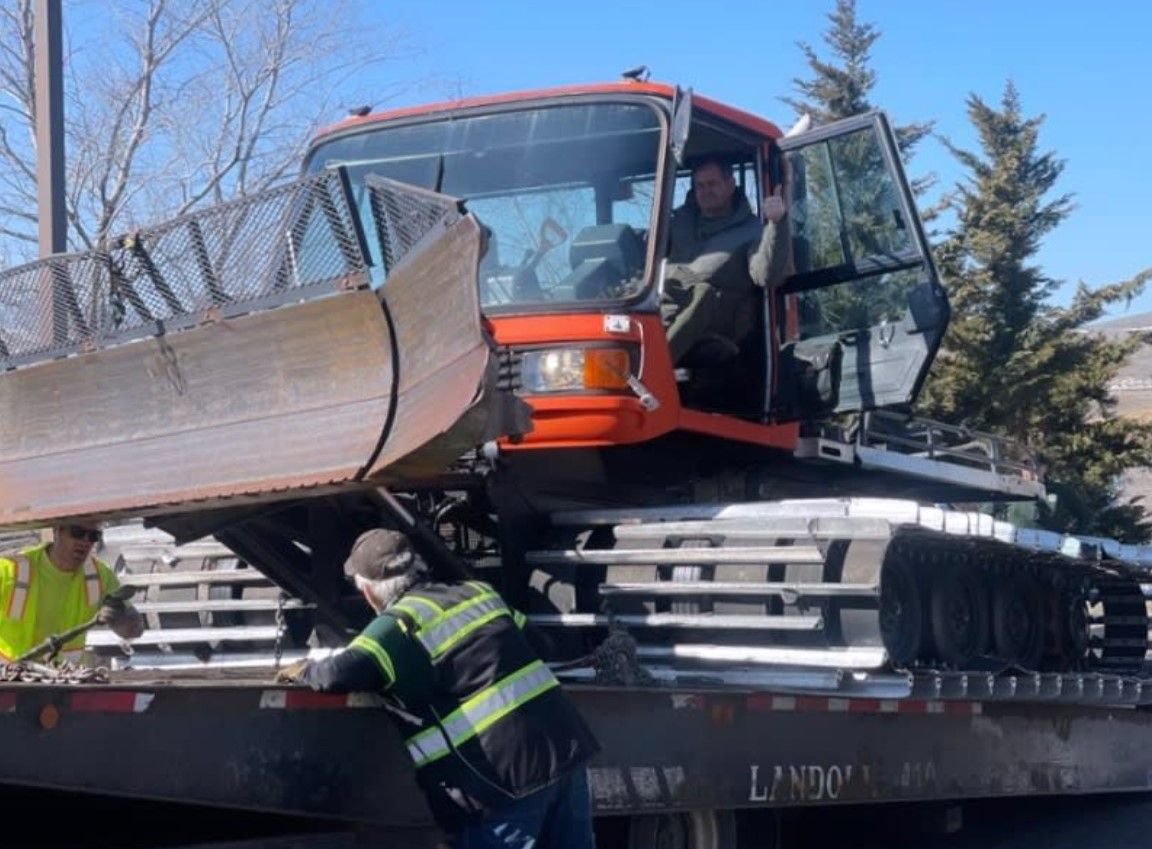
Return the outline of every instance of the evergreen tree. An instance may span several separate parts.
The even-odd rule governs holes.
[[[1087,327],[1109,306],[1139,294],[1152,268],[1127,281],[1091,288],[1081,283],[1067,308],[1051,306],[1050,299],[1060,284],[1034,263],[1042,241],[1074,208],[1069,194],[1051,195],[1065,165],[1053,153],[1038,150],[1038,135],[1045,116],[1024,117],[1015,86],[1007,84],[998,110],[972,94],[968,101],[968,115],[979,135],[980,151],[963,150],[944,142],[967,172],[946,203],[956,222],[937,252],[938,265],[953,305],[952,321],[921,398],[919,412],[932,417],[1012,436],[1037,451],[1046,467],[1050,491],[1058,496],[1054,509],[1046,510],[1040,520],[1051,529],[1145,541],[1152,533],[1143,504],[1118,504],[1119,478],[1124,469],[1152,464],[1152,425],[1115,417],[1115,401],[1107,388],[1126,359],[1145,339],[1136,334],[1120,341],[1109,340]]]
[[[827,16],[830,24],[822,39],[834,58],[824,61],[809,43],[798,42],[813,76],[809,79],[794,78],[793,83],[799,98],[782,98],[798,115],[809,114],[816,126],[871,111],[874,107],[869,98],[877,78],[870,66],[872,46],[882,34],[872,24],[858,21],[856,15],[856,0],[837,0],[835,10]],[[933,122],[922,122],[895,127],[894,131],[905,160],[909,158],[916,144],[933,130]],[[930,186],[935,177],[929,176],[912,180],[913,191],[918,193]]]

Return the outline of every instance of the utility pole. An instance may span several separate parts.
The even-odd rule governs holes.
[[[34,26],[33,33],[39,245],[41,259],[66,251],[66,237],[64,162],[63,93],[61,0],[34,0]],[[68,332],[67,319],[63,312],[66,294],[51,267],[46,266],[42,271],[40,289],[43,304],[48,308],[42,313],[46,320],[42,333],[56,345],[64,343]]]
[[[64,165],[65,161],[64,138],[61,0],[34,0],[34,61],[39,229],[40,257],[45,257],[66,251],[65,182]]]

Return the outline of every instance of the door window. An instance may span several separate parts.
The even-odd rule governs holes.
[[[946,328],[949,311],[946,294],[941,289],[902,169],[891,130],[882,113],[870,113],[778,141],[787,161],[790,184],[788,218],[792,239],[793,272],[782,288],[786,306],[780,332],[783,367],[775,411],[781,419],[807,417],[909,403],[916,395]]]

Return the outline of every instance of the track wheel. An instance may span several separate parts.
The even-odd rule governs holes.
[[[893,664],[903,666],[913,663],[919,656],[922,642],[923,602],[919,583],[910,564],[897,560],[886,564],[882,569],[879,604],[879,622],[882,641]]]
[[[678,813],[632,816],[629,825],[628,849],[735,849],[737,842],[735,816],[731,810],[704,809]]]
[[[1060,596],[1055,613],[1055,627],[1056,641],[1054,661],[1060,671],[1083,670],[1088,668],[1091,642],[1090,637],[1090,619],[1086,599],[1079,593],[1067,593]]]
[[[977,567],[969,565],[954,565],[935,574],[930,587],[930,626],[937,657],[944,663],[959,669],[970,668],[974,660],[986,653],[990,637],[988,595],[982,572]]]
[[[1044,649],[1045,633],[1044,599],[1041,587],[1037,582],[1024,576],[1011,576],[995,582],[992,594],[992,632],[994,653],[1009,664],[1030,671],[1038,670]]]

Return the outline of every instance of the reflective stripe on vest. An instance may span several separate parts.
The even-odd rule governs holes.
[[[101,602],[103,597],[101,576],[95,562],[94,558],[90,557],[85,561],[84,567],[86,599],[89,606],[96,606]]]
[[[396,675],[393,663],[387,651],[376,641],[361,635],[351,641],[348,648],[358,648],[368,653],[372,658],[385,678],[385,686],[390,686],[396,682]]]
[[[16,566],[15,579],[5,617],[13,621],[23,619],[26,611],[31,583],[31,564],[27,557],[21,554],[12,556],[11,559]]]
[[[419,627],[424,627],[444,613],[443,609],[431,600],[415,595],[406,595],[392,607],[406,612],[415,620]]]
[[[454,606],[420,630],[416,637],[434,660],[479,627],[502,615],[511,616],[511,612],[498,594],[483,586],[481,594]]]
[[[542,693],[559,686],[559,682],[548,667],[539,659],[530,663],[468,699],[456,710],[442,719],[439,727],[429,728],[407,739],[408,750],[415,764],[419,768],[441,758],[482,732],[505,716]]]

